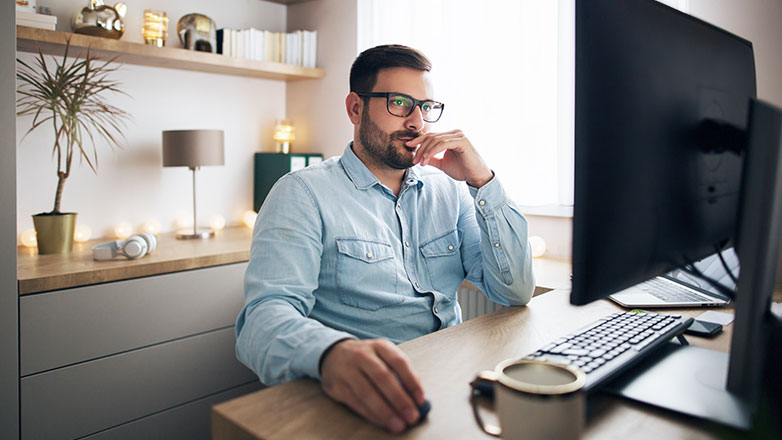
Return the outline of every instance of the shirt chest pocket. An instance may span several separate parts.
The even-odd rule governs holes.
[[[336,238],[337,250],[336,284],[339,290],[340,299],[343,304],[367,310],[374,310],[404,302],[404,297],[396,293],[397,277],[393,248],[387,242],[350,238]]]
[[[442,293],[450,297],[454,297],[457,289],[464,279],[465,274],[461,259],[460,247],[461,245],[461,237],[457,229],[455,229],[444,234],[438,235],[420,245],[420,250],[423,257],[432,286]]]

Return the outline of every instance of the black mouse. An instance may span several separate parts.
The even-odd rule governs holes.
[[[431,404],[429,400],[427,399],[426,399],[423,404],[419,405],[418,408],[419,413],[419,417],[415,424],[416,425],[417,425],[424,421],[428,414],[431,408]]]

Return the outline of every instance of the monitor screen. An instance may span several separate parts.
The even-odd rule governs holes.
[[[693,265],[699,272],[729,289],[734,290],[737,282],[733,281],[738,278],[740,270],[738,257],[733,247],[722,251],[722,258],[724,262],[720,260],[719,255],[714,254],[696,262]],[[698,288],[718,295],[722,295],[721,291],[709,282],[690,273],[679,269],[676,269],[666,274],[666,275]]]
[[[754,57],[751,42],[652,0],[589,0],[576,3],[575,182],[572,304],[585,304],[710,255],[735,241],[743,159],[736,152],[703,148],[696,135],[704,120],[718,121],[740,129],[746,129],[750,99],[756,96]]]

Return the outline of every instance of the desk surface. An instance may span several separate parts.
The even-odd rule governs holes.
[[[469,401],[470,390],[469,383],[478,371],[491,369],[503,359],[520,357],[555,339],[590,323],[600,317],[623,309],[606,300],[579,307],[570,306],[567,289],[559,289],[537,296],[525,307],[510,307],[461,324],[399,345],[409,356],[433,405],[428,419],[421,425],[407,432],[402,438],[421,439],[444,438],[463,439],[491,438],[481,432],[474,420]],[[400,438],[364,421],[323,394],[317,381],[301,379],[246,395],[214,407],[212,417],[213,440],[244,439],[337,438],[343,439]],[[713,437],[710,426],[704,422],[616,398],[598,395],[590,399],[590,409],[585,438],[683,438],[696,439]],[[715,340],[687,336],[692,345],[728,352],[732,323]],[[702,313],[703,309],[671,312],[692,316]]]

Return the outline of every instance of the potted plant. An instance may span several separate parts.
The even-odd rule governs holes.
[[[53,209],[49,212],[33,215],[39,253],[69,253],[72,249],[76,213],[61,213],[61,201],[64,184],[71,172],[74,154],[87,163],[93,172],[97,172],[98,158],[95,143],[95,134],[106,140],[111,147],[121,147],[122,129],[130,116],[127,112],[107,103],[103,95],[106,92],[126,94],[118,88],[118,83],[109,79],[110,74],[118,69],[114,63],[116,57],[106,61],[100,61],[87,49],[85,58],[72,57],[69,61],[70,38],[68,38],[61,60],[52,58],[53,65],[48,65],[39,45],[35,68],[18,58],[17,78],[19,82],[17,105],[17,116],[32,115],[32,125],[25,135],[41,127],[53,128],[54,140],[52,154],[57,163],[57,184]],[[92,147],[88,148],[88,140]]]

